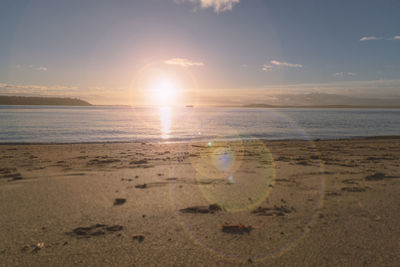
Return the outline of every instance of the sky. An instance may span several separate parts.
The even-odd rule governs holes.
[[[271,95],[315,93],[325,93],[378,98],[400,98],[400,0],[337,0],[333,1],[309,0],[118,0],[111,1],[101,0],[0,0],[0,94],[18,95],[64,96],[81,98],[95,104],[161,104],[167,101],[183,104],[211,104],[254,103],[267,102]]]

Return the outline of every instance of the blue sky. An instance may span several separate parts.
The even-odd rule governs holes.
[[[80,97],[98,104],[113,103],[119,104],[140,103],[144,98],[134,96],[142,94],[144,89],[137,84],[143,69],[156,68],[176,75],[185,89],[195,91],[196,97],[209,102],[230,101],[229,97],[250,101],[266,95],[311,92],[362,95],[368,97],[386,97],[400,96],[400,1],[380,0],[333,1],[311,0],[155,0],[131,1],[72,0],[68,1],[36,0],[0,0],[0,94],[62,95]]]

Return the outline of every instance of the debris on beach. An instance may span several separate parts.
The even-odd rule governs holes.
[[[342,183],[347,184],[357,184],[357,182],[355,180],[351,179],[346,179],[342,181]]]
[[[383,173],[377,172],[377,173],[370,175],[369,175],[364,178],[368,181],[378,181],[386,179],[391,179],[400,178],[400,176],[393,176],[387,175]]]
[[[218,184],[224,184],[228,183],[229,185],[229,180],[227,183],[226,179],[203,179],[201,180],[197,180],[197,184],[200,185]]]
[[[114,225],[112,226],[107,226],[104,228],[108,231],[112,232],[121,231],[123,228],[123,226],[118,225]]]
[[[33,254],[37,253],[39,251],[45,247],[45,243],[43,242],[38,242],[37,244],[33,245],[25,245],[22,249],[21,247],[21,252],[25,252],[29,250],[31,248],[33,248],[31,252]]]
[[[382,180],[386,178],[387,178],[385,174],[383,173],[381,173],[377,172],[377,173],[370,175],[369,175],[364,178],[368,181],[377,181]]]
[[[9,174],[13,172],[15,172],[18,170],[15,168],[9,168],[5,167],[7,168],[0,168],[0,174],[7,175],[5,174]]]
[[[147,188],[147,184],[138,184],[140,185],[136,185],[135,188],[143,189]]]
[[[31,247],[29,245],[25,245],[25,246],[21,248],[21,252],[25,252]]]
[[[386,178],[386,175],[383,173],[381,173],[377,172],[377,173],[370,175],[369,175],[364,178],[368,181],[375,181],[382,180]]]
[[[340,193],[332,191],[326,191],[325,195],[328,196],[340,196]]]
[[[358,187],[345,187],[341,188],[342,191],[353,192],[365,192],[366,190],[366,188]]]
[[[209,206],[209,210],[212,212],[218,211],[222,211],[223,210],[221,206],[217,204],[210,204]]]
[[[265,207],[261,207],[261,206],[251,212],[251,213],[256,214],[259,216],[284,216],[289,213],[294,212],[296,211],[294,207],[289,208],[289,207],[285,205],[277,206],[275,204],[273,208]]]
[[[148,162],[148,160],[144,159],[140,160],[134,160],[129,163],[130,165],[137,164],[147,164]]]
[[[133,240],[137,240],[140,244],[144,239],[145,238],[144,235],[138,234],[137,235],[133,235],[132,238]]]
[[[102,159],[96,159],[98,158],[91,160],[88,162],[87,161],[87,166],[100,165],[102,165],[114,163],[121,162],[121,160],[117,159],[110,158]]]
[[[15,174],[4,175],[4,178],[11,178],[11,179],[7,181],[9,182],[18,180],[22,180],[23,179],[20,173],[13,173]]]
[[[310,165],[308,161],[303,160],[301,161],[297,161],[297,165],[301,165],[305,166]]]
[[[9,168],[5,167],[7,168],[0,168],[0,173],[2,176],[2,177],[6,179],[10,178],[12,178],[8,180],[9,182],[18,180],[22,180],[23,179],[21,175],[17,170],[16,168]]]
[[[91,238],[89,237],[104,235],[108,232],[115,232],[123,230],[123,226],[119,225],[108,226],[104,224],[96,224],[89,227],[78,227],[72,230],[71,232],[68,232],[65,234],[78,238],[78,239],[83,238]]]
[[[226,225],[222,225],[221,230],[224,232],[234,234],[241,234],[246,233],[250,234],[250,233],[254,228],[254,227],[250,225],[236,224],[224,224]]]
[[[211,204],[208,206],[196,206],[190,207],[183,209],[179,210],[180,212],[185,213],[200,213],[204,214],[208,213],[212,213],[212,214],[219,211],[222,211],[223,209],[220,205],[216,204]]]
[[[34,246],[34,250],[33,248],[32,253],[36,253],[42,249],[42,247],[43,249],[45,245],[44,242],[40,242],[38,243]]]
[[[114,206],[117,205],[123,205],[126,201],[126,199],[122,198],[116,198],[114,201]]]

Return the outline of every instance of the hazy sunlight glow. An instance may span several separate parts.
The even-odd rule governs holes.
[[[162,107],[166,107],[175,105],[177,103],[178,93],[178,89],[177,84],[172,81],[169,77],[163,76],[159,77],[155,80],[153,85],[150,91],[151,91],[151,95],[153,100],[155,104]]]

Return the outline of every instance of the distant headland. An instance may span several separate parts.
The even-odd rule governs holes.
[[[395,105],[391,106],[387,105],[339,105],[278,105],[258,104],[246,104],[248,105],[243,105],[239,107],[248,108],[304,108],[308,109],[315,108],[319,109],[328,108],[339,109],[343,108],[364,109],[400,109],[399,105],[395,106]]]
[[[93,105],[88,102],[80,99],[72,98],[50,97],[36,97],[16,96],[0,96],[0,105],[44,105],[67,106],[91,106]]]

